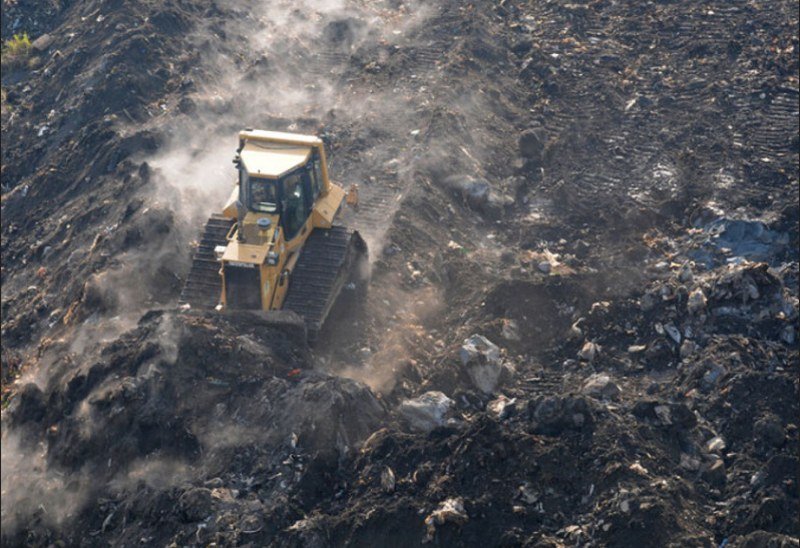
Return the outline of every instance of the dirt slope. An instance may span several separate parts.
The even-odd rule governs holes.
[[[19,2],[3,2],[2,39],[25,30],[38,43],[24,59],[4,58],[2,120],[3,545],[182,545],[383,546],[434,545],[797,546],[798,480],[798,13],[792,2],[560,3],[260,2]],[[371,250],[372,280],[366,302],[340,308],[315,348],[255,318],[175,309],[200,224],[230,192],[235,132],[244,127],[316,132],[328,142],[334,179],[361,187],[362,205],[342,218],[365,234]]]

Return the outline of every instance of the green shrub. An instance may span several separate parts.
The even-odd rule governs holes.
[[[12,38],[5,41],[2,46],[2,64],[14,65],[23,63],[30,55],[32,51],[32,43],[27,33],[14,34]]]

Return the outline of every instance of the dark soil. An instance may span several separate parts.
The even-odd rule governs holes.
[[[23,59],[2,58],[2,544],[12,546],[196,545],[363,546],[797,546],[800,385],[798,374],[798,179],[798,10],[794,2],[479,2],[299,4],[243,0],[229,3],[132,1],[2,3],[2,40],[20,32],[51,37]],[[328,143],[332,177],[343,184],[358,183],[362,204],[342,215],[370,244],[371,280],[365,300],[344,299],[312,349],[294,332],[256,316],[177,309],[199,225],[229,194],[236,132],[246,126],[319,133]],[[464,340],[477,333],[497,345],[497,354],[478,363],[496,373],[488,390],[462,360]],[[430,391],[448,397],[449,408],[427,428],[415,428],[404,409]]]

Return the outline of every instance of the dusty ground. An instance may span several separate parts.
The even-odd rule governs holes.
[[[798,505],[798,12],[793,2],[558,3],[342,2],[26,2],[2,2],[2,38],[24,31],[37,43],[25,58],[3,56],[2,97],[2,539],[4,545],[415,545],[798,546]],[[244,127],[317,132],[328,141],[334,179],[361,185],[362,206],[344,216],[371,244],[372,280],[366,302],[344,304],[315,348],[256,317],[175,310],[200,223],[229,193],[236,131]],[[489,350],[471,358],[462,346],[475,334],[490,340]]]

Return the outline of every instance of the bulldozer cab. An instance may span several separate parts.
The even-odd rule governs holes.
[[[305,224],[316,200],[324,186],[322,163],[318,152],[312,146],[297,146],[255,141],[247,141],[240,152],[239,171],[239,200],[246,206],[247,210],[259,214],[276,215],[287,240],[294,238]]]

